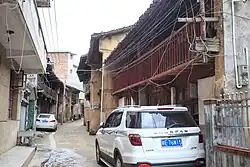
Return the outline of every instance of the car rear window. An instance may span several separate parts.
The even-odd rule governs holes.
[[[197,125],[192,117],[188,111],[150,111],[134,112],[131,111],[127,112],[126,121],[126,127],[129,128],[169,128],[188,127],[197,127]]]
[[[50,118],[51,115],[40,115],[39,118]]]

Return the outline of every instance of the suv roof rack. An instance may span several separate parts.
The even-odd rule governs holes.
[[[118,107],[119,108],[140,108],[140,105],[124,105],[126,106]]]

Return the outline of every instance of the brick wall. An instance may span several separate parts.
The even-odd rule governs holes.
[[[62,80],[62,81],[67,80],[68,72],[69,68],[68,70],[68,62],[69,64],[68,59],[69,53],[65,53],[61,52],[63,53],[49,53],[48,56],[51,60],[52,61],[55,63],[54,66],[54,71],[58,78]]]

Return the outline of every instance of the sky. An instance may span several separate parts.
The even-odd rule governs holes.
[[[53,0],[50,8],[39,9],[39,13],[45,39],[48,51],[67,51],[72,52],[78,55],[82,55],[87,53],[89,48],[91,34],[96,33],[103,31],[107,31],[127,26],[134,24],[150,5],[152,2],[152,0]],[[58,39],[56,31],[57,29],[58,35]]]

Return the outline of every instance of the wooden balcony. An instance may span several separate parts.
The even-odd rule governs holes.
[[[55,100],[57,99],[57,92],[51,88],[46,85],[47,84],[42,83],[38,83],[38,89],[37,87],[38,91],[39,92],[40,92],[44,94],[44,96],[46,96],[48,98]]]
[[[172,35],[172,39],[168,38],[144,55],[140,59],[136,61],[126,69],[118,73],[113,76],[114,93],[118,93],[130,87],[134,87],[144,83],[154,75],[153,79],[160,78],[163,73],[170,71],[179,70],[183,68],[195,57],[196,57],[196,53],[189,50],[190,45],[187,36],[188,36],[191,42],[196,39],[194,35],[193,29],[195,29],[196,37],[200,37],[200,28],[198,23],[194,26],[191,24],[186,24]],[[171,73],[175,76],[176,74]]]

